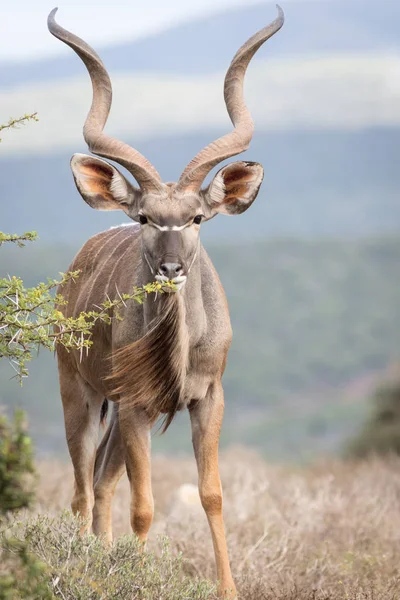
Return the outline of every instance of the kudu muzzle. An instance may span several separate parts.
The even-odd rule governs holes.
[[[159,258],[155,266],[156,280],[162,283],[168,281],[172,282],[177,291],[183,288],[186,282],[188,274],[188,261],[184,258],[186,253],[184,246],[182,234],[176,231],[168,231],[166,232],[160,232],[157,242],[157,246],[155,254]],[[172,292],[176,290],[166,287],[167,291]]]

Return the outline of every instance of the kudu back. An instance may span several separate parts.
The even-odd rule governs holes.
[[[222,515],[222,496],[218,465],[218,446],[224,406],[223,390],[221,383],[232,335],[226,298],[218,276],[199,238],[201,224],[218,214],[237,215],[247,210],[257,196],[263,177],[261,164],[245,161],[235,162],[220,169],[206,188],[201,187],[208,173],[222,161],[246,150],[252,138],[253,124],[243,98],[243,81],[248,64],[261,45],[282,27],[285,18],[279,6],[277,19],[248,40],[237,52],[226,74],[224,92],[226,107],[234,127],[233,131],[211,143],[197,154],[186,167],[177,183],[163,183],[155,167],[136,150],[103,132],[111,106],[112,94],[110,78],[98,55],[85,42],[55,23],[55,8],[47,18],[50,32],[73,49],[86,65],[93,87],[92,104],[82,132],[91,152],[123,166],[137,182],[135,186],[111,163],[90,155],[75,154],[70,162],[77,189],[87,204],[98,210],[122,210],[134,222],[95,235],[81,249],[69,269],[81,271],[77,281],[71,280],[59,290],[68,302],[62,309],[66,316],[76,316],[82,311],[93,310],[104,301],[153,281],[174,283],[173,291],[149,298],[142,305],[129,300],[121,311],[122,320],[113,319],[111,325],[98,322],[93,331],[93,345],[86,357],[57,347],[59,376],[68,445],[74,469],[75,485],[72,509],[86,519],[86,527],[112,541],[111,503],[117,482],[126,469],[131,484],[131,524],[134,532],[145,543],[153,516],[153,499],[151,487],[150,430],[159,416],[164,415],[164,428],[168,427],[177,410],[187,407],[190,413],[194,451],[198,467],[200,497],[209,522],[215,551],[219,596],[234,599],[236,592],[230,569]],[[99,424],[105,420],[107,400],[113,401],[113,411],[107,429],[98,447]]]

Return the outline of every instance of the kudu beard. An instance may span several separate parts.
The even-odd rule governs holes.
[[[160,415],[165,414],[162,432],[166,431],[180,407],[184,406],[184,381],[187,369],[188,345],[188,334],[185,322],[185,304],[180,293],[164,293],[158,299],[157,314],[149,324],[145,336],[114,352],[111,358],[113,365],[113,373],[105,379],[111,395],[119,398],[120,414],[134,406],[143,407],[153,423]]]

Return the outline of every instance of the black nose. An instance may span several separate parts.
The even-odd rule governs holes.
[[[169,280],[173,280],[173,279],[181,274],[183,269],[182,270],[182,265],[177,263],[164,263],[160,266],[159,270],[162,275],[166,276]]]

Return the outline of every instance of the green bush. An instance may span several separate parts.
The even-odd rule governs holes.
[[[26,432],[26,427],[24,421],[24,414],[20,411],[16,411],[13,425],[9,424],[5,417],[0,417],[0,521],[3,516],[3,518],[11,511],[29,507],[34,497],[32,482],[32,475],[34,474],[33,457],[31,441]]]
[[[67,513],[56,520],[43,516],[18,522],[18,510],[30,508],[34,500],[34,471],[31,442],[27,434],[23,413],[17,412],[12,425],[2,416],[0,425],[0,600],[50,600],[58,597],[67,600],[175,600],[212,600],[215,596],[215,590],[211,582],[187,577],[184,572],[182,555],[172,556],[166,539],[162,540],[159,554],[143,553],[139,542],[135,536],[120,538],[109,550],[100,538],[89,535],[82,537],[79,533],[80,521]]]
[[[28,549],[28,543],[22,539],[14,538],[11,525],[16,511],[30,507],[34,499],[34,472],[32,447],[30,439],[26,432],[26,427],[24,414],[19,411],[15,413],[14,423],[10,424],[5,417],[0,417],[0,537],[1,541],[0,550],[1,559],[0,564],[0,600],[45,600],[54,598],[47,584],[46,569],[39,559]]]
[[[79,531],[81,523],[66,512],[61,518],[52,519],[47,516],[41,516],[13,527],[7,534],[14,537],[14,544],[26,545],[25,551],[37,557],[37,564],[41,565],[40,575],[36,578],[37,588],[45,584],[46,589],[42,596],[31,591],[24,595],[25,589],[21,587],[21,595],[0,596],[1,600],[19,598],[37,600],[58,597],[68,600],[209,600],[216,598],[214,586],[208,581],[190,578],[184,574],[182,555],[172,556],[166,539],[161,540],[159,554],[142,552],[140,543],[135,536],[121,537],[109,550],[100,538],[90,535],[80,536]],[[8,549],[7,535],[2,534],[0,550]]]
[[[372,398],[372,404],[370,416],[360,432],[354,439],[349,442],[345,451],[345,456],[351,458],[363,458],[371,454],[378,454],[382,455],[395,453],[400,456],[400,377],[399,377],[379,387]]]
[[[0,568],[0,600],[52,600],[54,597],[49,585],[49,579],[46,567],[35,555],[28,550],[28,544],[24,541],[19,540],[7,537],[6,532],[1,530],[0,535],[0,553],[1,557]]]

